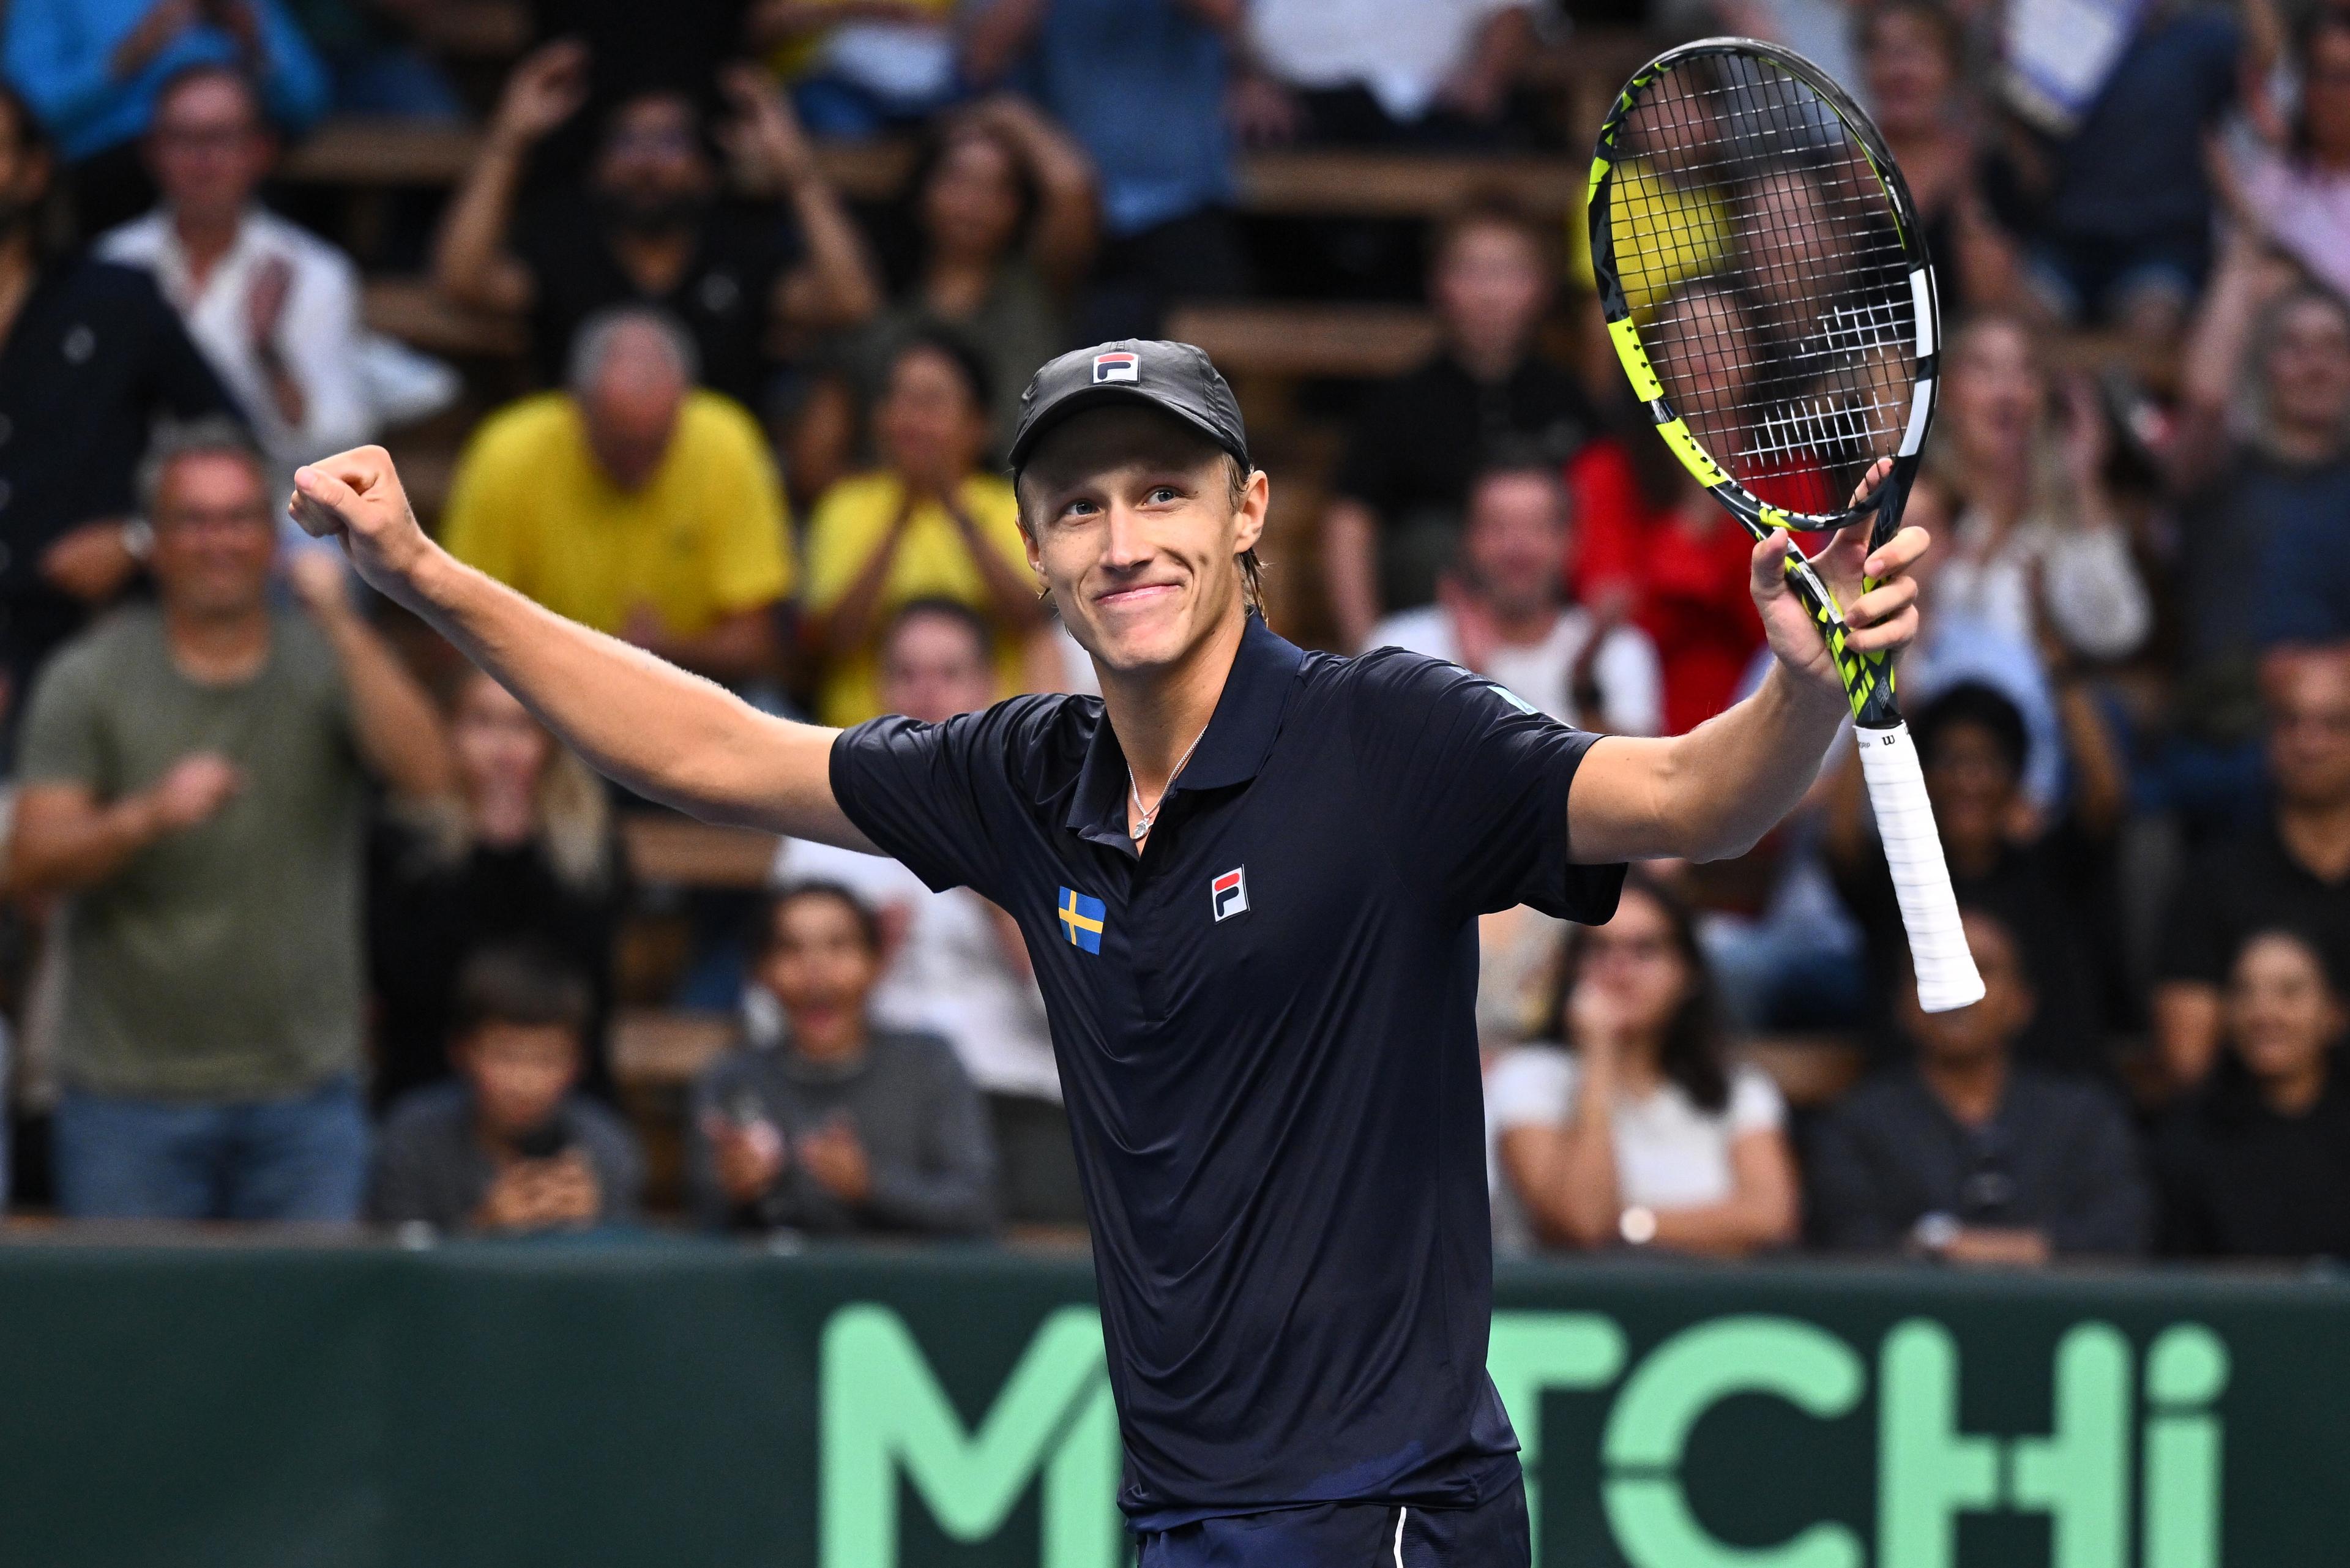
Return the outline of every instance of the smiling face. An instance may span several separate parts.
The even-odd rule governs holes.
[[[811,890],[785,898],[773,909],[768,945],[757,967],[758,979],[785,1008],[795,1049],[807,1056],[830,1060],[855,1053],[863,1040],[867,1003],[880,973],[880,958],[870,931],[853,907],[830,893]]]
[[[1222,450],[1170,415],[1144,407],[1108,407],[1075,414],[1043,438],[1018,479],[1021,511],[1032,566],[1048,587],[1068,630],[1107,672],[1135,674],[1177,667],[1244,613],[1241,556],[1254,547],[1263,529],[1269,485],[1262,472],[1252,472],[1234,494],[1232,461]]]
[[[1969,462],[2013,471],[2026,462],[2030,443],[2046,408],[2047,389],[2030,338],[2021,323],[1996,317],[1979,322],[1960,333],[1954,341],[1940,407],[1960,452]]]
[[[220,220],[234,216],[247,204],[268,171],[274,149],[252,88],[230,73],[207,71],[186,79],[158,102],[150,133],[149,151],[153,174],[168,206],[184,218]]]
[[[991,262],[1009,249],[1018,235],[1024,202],[1016,154],[994,133],[976,127],[965,127],[950,133],[920,196],[922,219],[931,243],[941,254],[958,259]]]
[[[276,535],[271,498],[255,460],[233,452],[196,451],[174,458],[160,479],[151,510],[154,542],[151,569],[164,604],[176,613],[197,618],[234,618],[257,611],[264,604],[276,555]]]
[[[2344,1013],[2320,959],[2304,940],[2277,931],[2255,937],[2245,945],[2231,971],[2226,1000],[2230,1037],[2244,1065],[2255,1078],[2266,1082],[2301,1078],[2322,1065],[2326,1052],[2344,1029]]]
[[[552,739],[517,699],[490,677],[476,670],[467,676],[451,712],[449,730],[467,798],[477,803],[489,798],[534,796],[552,753]]]

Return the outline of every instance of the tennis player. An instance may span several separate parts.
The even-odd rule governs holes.
[[[443,554],[418,527],[385,452],[367,447],[299,471],[292,513],[313,535],[340,535],[363,576],[438,628],[604,772],[639,793],[707,818],[896,856],[936,888],[970,885],[1016,918],[1045,992],[1092,1222],[1103,1323],[1127,1460],[1120,1501],[1147,1568],[1361,1566],[1526,1568],[1530,1534],[1513,1433],[1486,1372],[1492,1259],[1476,1037],[1477,915],[1523,902],[1586,923],[1610,917],[1627,858],[1731,857],[1750,847],[1805,792],[1846,707],[1818,634],[1780,580],[1781,538],[1756,546],[1752,586],[1778,660],[1754,697],[1677,739],[1594,738],[1458,667],[1390,649],[1353,659],[1299,650],[1258,615],[1256,556],[1269,500],[1229,387],[1197,348],[1126,340],[1060,357],[1027,389],[1011,454],[1035,576],[1097,670],[1104,697],[1025,696],[934,726],[891,716],[839,732],[763,715],[713,685],[546,611]],[[1865,564],[1883,586],[1861,592],[1865,530],[1853,529],[1818,559],[1866,650],[1901,646],[1916,628],[1908,568],[1927,541],[1908,529]]]

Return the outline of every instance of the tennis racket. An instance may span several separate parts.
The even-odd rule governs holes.
[[[1589,191],[1590,244],[1603,310],[1622,366],[1669,447],[1717,501],[1759,539],[1774,530],[1835,530],[1869,520],[1873,550],[1898,532],[1932,412],[1939,322],[1933,274],[1908,192],[1874,124],[1821,69],[1796,54],[1752,38],[1712,38],[1668,50],[1633,75],[1601,127]],[[1921,1006],[1933,1012],[1966,1005],[1984,993],[1965,941],[1914,746],[1896,704],[1890,657],[1850,650],[1842,609],[1808,559],[1792,548],[1784,564],[1790,586],[1816,620],[1849,696],[1866,783],[1908,933]],[[1862,493],[1873,467],[1889,458],[1889,472]]]

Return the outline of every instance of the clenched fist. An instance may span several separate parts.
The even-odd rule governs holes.
[[[359,575],[376,588],[406,604],[415,571],[436,549],[417,523],[390,455],[380,446],[364,446],[296,470],[288,515],[314,537],[340,539]]]

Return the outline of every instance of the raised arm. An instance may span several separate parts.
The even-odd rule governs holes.
[[[1575,859],[1586,865],[1669,857],[1708,861],[1743,855],[1787,814],[1810,788],[1847,708],[1840,682],[1815,625],[1783,580],[1781,566],[1790,541],[1776,534],[1754,546],[1751,586],[1776,660],[1757,693],[1685,734],[1662,740],[1612,736],[1596,742],[1580,765],[1568,803],[1569,835]],[[1929,542],[1922,530],[1908,527],[1874,554],[1866,551],[1866,530],[1848,528],[1814,562],[1846,611],[1851,649],[1864,653],[1897,649],[1911,640],[1917,628],[1916,587],[1905,574]],[[1880,586],[1858,593],[1864,571]]]
[[[365,446],[298,471],[291,514],[314,536],[340,538],[365,580],[421,617],[517,697],[591,764],[632,790],[711,821],[746,826],[868,852],[872,848],[840,809],[829,785],[829,755],[835,732],[766,716],[719,687],[620,641],[567,620],[460,562],[429,539],[418,525],[388,453]]]
[[[435,285],[450,298],[467,306],[495,312],[518,312],[530,308],[536,284],[527,266],[506,244],[506,234],[532,147],[576,111],[585,99],[588,83],[588,50],[575,40],[557,40],[525,57],[512,72],[476,156],[442,222],[433,247],[432,270]]]

